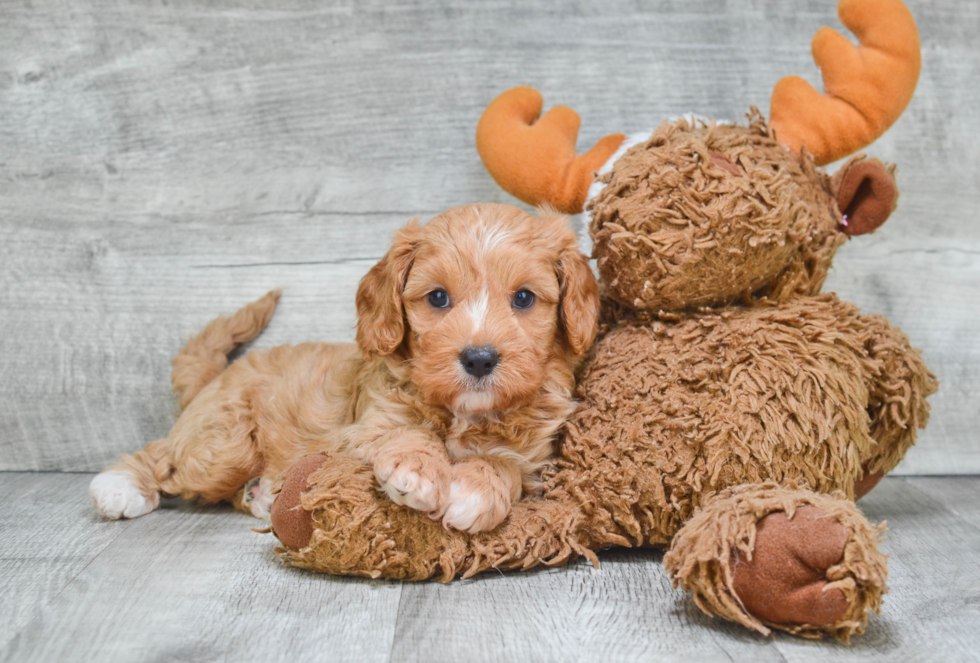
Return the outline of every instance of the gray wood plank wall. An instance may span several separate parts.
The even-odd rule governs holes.
[[[754,104],[767,111],[769,93],[777,78],[794,72],[819,85],[809,52],[809,39],[821,25],[839,27],[833,1],[712,0],[586,3],[525,0],[518,2],[219,2],[80,0],[70,3],[10,1],[0,9],[0,470],[92,471],[168,431],[176,406],[169,387],[169,360],[185,339],[218,313],[229,312],[275,286],[285,288],[281,309],[259,344],[351,339],[355,282],[385,250],[392,231],[417,213],[427,218],[450,206],[478,201],[515,202],[486,175],[474,149],[473,130],[482,110],[497,93],[518,83],[539,87],[549,105],[571,105],[584,117],[580,148],[609,132],[645,129],[684,111],[737,120]],[[980,5],[952,0],[909,0],[923,39],[923,73],[916,96],[893,130],[866,151],[899,165],[900,209],[877,234],[854,240],[842,250],[828,288],[904,327],[942,381],[929,428],[900,468],[907,473],[980,473],[980,334],[980,148],[980,41]]]

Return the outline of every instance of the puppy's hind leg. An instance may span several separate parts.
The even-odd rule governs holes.
[[[244,401],[223,400],[217,390],[209,389],[205,398],[195,401],[179,420],[168,437],[151,443],[132,456],[123,455],[117,463],[94,478],[90,486],[90,494],[97,509],[109,519],[134,518],[148,513],[159,507],[160,494],[211,503],[233,499],[250,478],[262,475],[264,462],[254,443]],[[243,508],[247,512],[255,513],[255,509]]]
[[[166,471],[168,448],[168,439],[162,439],[150,443],[143,449],[132,455],[124,454],[116,464],[94,477],[90,485],[90,496],[95,506],[102,515],[109,519],[134,518],[144,515],[156,509],[159,505],[160,498],[158,474]]]
[[[238,509],[261,519],[267,520],[271,519],[271,508],[276,496],[274,492],[274,479],[263,474],[252,478],[237,492],[231,503]]]

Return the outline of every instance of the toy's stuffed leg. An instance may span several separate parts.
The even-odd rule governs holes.
[[[840,493],[829,495],[772,484],[740,486],[723,492],[694,515],[675,537],[663,561],[675,584],[692,593],[701,610],[742,624],[766,635],[770,626],[809,638],[829,632],[846,641],[852,633],[862,633],[870,610],[879,611],[887,575],[886,558],[878,549],[882,529],[872,527],[852,502]]]
[[[287,473],[271,512],[273,531],[286,547],[276,550],[287,564],[331,574],[394,578],[404,580],[420,580],[440,574],[439,563],[445,555],[445,565],[455,571],[455,541],[440,523],[406,507],[399,507],[378,490],[371,467],[356,459],[344,455],[325,454],[305,457],[293,465]]]
[[[580,555],[595,560],[595,555],[577,539],[584,517],[580,509],[562,499],[539,499],[518,501],[503,524],[489,532],[469,536],[443,527],[442,523],[408,507],[396,505],[378,489],[372,468],[361,461],[337,453],[302,458],[288,470],[271,512],[273,531],[285,546],[277,550],[286,564],[333,574],[412,580],[438,579],[446,582],[457,576],[467,577],[491,569],[529,568],[538,564],[558,565]]]

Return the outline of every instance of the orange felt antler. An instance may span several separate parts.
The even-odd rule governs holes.
[[[844,37],[830,28],[820,28],[812,42],[812,51],[815,62],[822,71],[826,95],[822,95],[799,77],[791,76],[780,79],[773,91],[770,110],[770,124],[775,130],[777,139],[797,152],[805,145],[820,166],[848,155],[871,143],[886,131],[904,111],[914,92],[921,67],[920,42],[914,18],[900,0],[841,0],[838,6],[839,19],[857,36],[861,46],[856,48]]]
[[[478,151],[488,172],[504,190],[531,205],[549,204],[564,213],[574,214],[582,211],[593,175],[617,149],[625,138],[624,134],[613,134],[600,139],[592,149],[579,157],[576,153],[576,143],[581,120],[575,110],[562,106],[555,107],[538,120],[544,103],[541,94],[533,88],[522,86],[504,92],[488,105],[477,126],[476,141]]]

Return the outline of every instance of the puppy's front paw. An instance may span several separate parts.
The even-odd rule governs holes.
[[[455,467],[449,494],[449,503],[442,521],[446,526],[471,533],[491,530],[501,523],[509,513],[511,506],[510,487],[499,475],[465,463],[459,463]]]
[[[147,500],[134,482],[133,476],[127,472],[119,471],[106,471],[95,476],[90,484],[90,495],[94,505],[103,516],[110,519],[135,518],[155,510],[159,504],[159,493],[154,492],[152,499]]]
[[[443,512],[448,498],[451,468],[447,461],[442,461],[425,454],[408,452],[387,454],[375,460],[374,467],[375,475],[383,490],[396,504],[405,505],[422,512],[434,518],[439,518]]]

